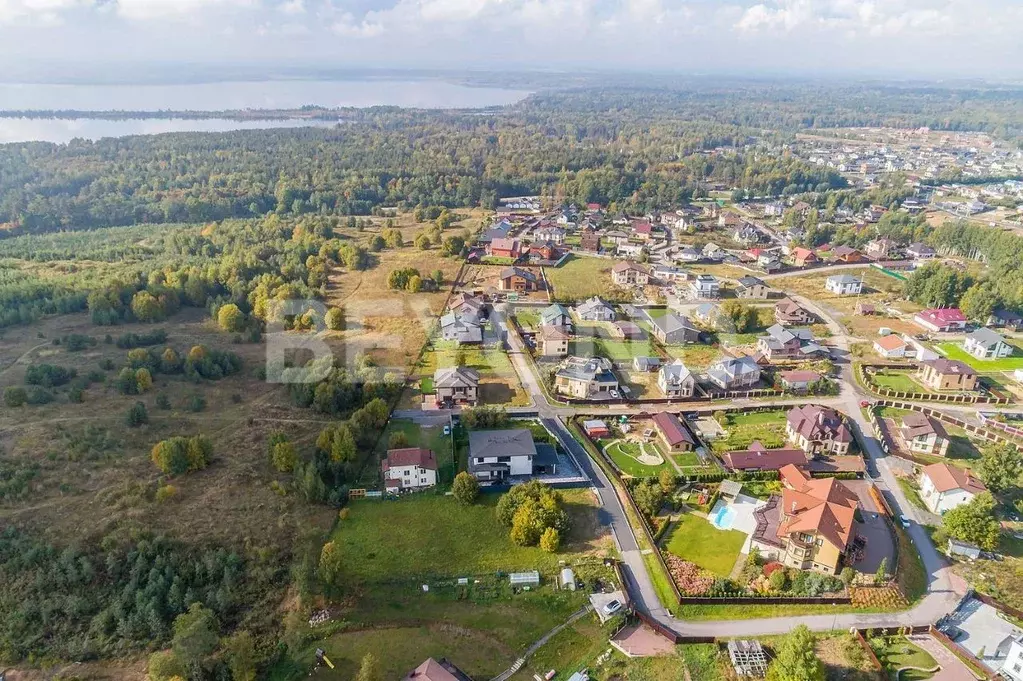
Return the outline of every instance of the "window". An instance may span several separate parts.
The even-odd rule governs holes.
[[[498,457],[497,458],[497,462],[500,463],[508,463],[512,460],[510,456],[500,456]]]

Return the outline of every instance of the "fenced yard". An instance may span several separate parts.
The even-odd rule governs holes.
[[[785,446],[786,410],[778,409],[755,412],[741,413],[729,413],[725,415],[725,423],[720,424],[727,430],[727,436],[715,439],[712,445],[715,453],[747,449],[753,441],[760,441],[767,449]]]

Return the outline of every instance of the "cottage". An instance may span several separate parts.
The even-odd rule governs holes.
[[[667,412],[660,412],[655,414],[652,420],[661,442],[672,452],[683,452],[692,451],[696,446],[696,440],[685,423],[683,418]]]
[[[816,405],[805,405],[791,408],[786,417],[786,435],[789,442],[797,445],[809,454],[814,455],[822,453],[841,455],[848,453],[852,439],[852,434],[845,422],[842,414],[833,409]]]
[[[528,250],[528,258],[532,261],[556,261],[560,258],[560,253],[552,242],[536,242],[531,244]]]
[[[468,293],[462,292],[453,297],[448,306],[449,311],[463,319],[472,321],[477,323],[486,316],[486,307],[483,300]]]
[[[804,570],[813,570],[835,575],[839,570],[845,553],[852,539],[858,496],[842,482],[834,478],[814,479],[794,465],[786,465],[780,471],[783,488],[781,503],[777,505],[781,516],[776,537],[781,540],[782,550],[779,557],[786,566]]]
[[[801,449],[768,449],[759,441],[753,441],[747,450],[729,451],[722,455],[722,461],[727,469],[734,472],[743,471],[778,470],[789,465],[794,465],[801,468],[807,464],[807,456]]]
[[[505,291],[526,292],[539,290],[538,279],[532,272],[515,267],[509,267],[501,271],[500,278],[499,289]]]
[[[769,290],[766,284],[759,278],[747,275],[738,279],[736,289],[736,297],[743,299],[767,299]]]
[[[835,261],[845,264],[863,263],[868,259],[861,252],[854,248],[844,245],[837,247],[832,251]]]
[[[608,359],[601,357],[593,357],[589,358],[572,356],[565,359],[555,374],[555,390],[561,394],[580,399],[606,399],[612,397],[611,392],[619,390],[619,382],[614,373],[612,363]]]
[[[459,345],[478,344],[482,343],[482,327],[470,319],[458,316],[454,312],[450,312],[441,317],[439,324],[441,336],[444,340],[455,342]]]
[[[437,460],[432,450],[421,448],[401,448],[389,450],[382,461],[381,466],[386,490],[390,493],[396,493],[406,490],[413,490],[435,486],[437,482]]]
[[[582,321],[614,321],[616,317],[614,309],[607,303],[598,297],[593,297],[582,303],[576,307],[576,313]]]
[[[688,272],[681,268],[668,265],[655,265],[652,270],[652,275],[654,279],[663,284],[669,284],[687,280],[688,276]]]
[[[698,322],[711,329],[716,328],[719,322],[723,321],[720,308],[717,304],[711,303],[702,303],[693,308],[693,316]]]
[[[1013,347],[1007,343],[1001,335],[987,328],[979,328],[966,336],[963,346],[967,353],[976,358],[982,360],[1002,358],[1010,356],[1013,351]]]
[[[812,324],[815,320],[814,315],[790,299],[786,298],[775,305],[775,318],[776,322],[784,326],[794,325],[798,326]]]
[[[521,245],[519,241],[515,239],[505,238],[496,238],[492,239],[487,249],[488,255],[499,258],[508,258],[516,260],[521,256]]]
[[[677,256],[679,261],[692,263],[701,260],[703,256],[701,251],[691,246],[686,246],[679,250]]]
[[[635,371],[650,372],[659,369],[661,365],[661,361],[659,357],[637,356],[633,358],[632,366]]]
[[[555,245],[562,245],[565,241],[566,233],[563,228],[556,226],[548,226],[539,228],[532,233],[536,241],[549,242]]]
[[[672,362],[661,367],[658,373],[658,386],[666,398],[676,399],[693,397],[696,381],[692,373],[679,358]]]
[[[539,341],[538,345],[538,349],[541,355],[547,357],[563,357],[568,355],[571,338],[570,334],[565,331],[565,327],[546,325],[541,327],[538,336]]]
[[[857,295],[861,293],[863,284],[862,279],[851,275],[842,274],[844,275],[832,275],[827,278],[825,287],[826,291],[839,295]]]
[[[739,358],[727,357],[719,360],[710,367],[707,372],[707,378],[711,383],[724,390],[736,390],[753,387],[760,381],[761,373],[760,366],[750,357],[744,356]]]
[[[899,436],[909,451],[938,456],[946,456],[950,442],[949,438],[941,423],[937,420],[917,412],[911,412],[904,415],[899,430]]]
[[[887,359],[899,359],[905,357],[908,346],[909,347],[908,343],[899,336],[895,334],[889,334],[874,341],[873,346],[874,351],[879,355]]]
[[[531,476],[533,472],[533,460],[537,455],[537,449],[530,430],[525,428],[519,429],[489,430],[475,430],[469,432],[468,471],[481,482],[500,482],[512,476]]]
[[[601,245],[600,234],[595,231],[584,231],[580,238],[580,248],[583,250],[593,252],[599,252]]]
[[[935,463],[922,468],[920,479],[920,487],[921,497],[930,512],[940,515],[960,505],[967,503],[980,494],[988,490],[985,485],[968,470],[944,463]]]
[[[865,247],[865,254],[874,260],[886,260],[891,258],[892,252],[897,246],[895,242],[887,238],[880,238],[869,242]]]
[[[964,329],[968,320],[959,308],[935,308],[921,311],[912,319],[916,324],[932,332],[949,332]]]
[[[759,337],[757,341],[757,350],[770,361],[798,359],[802,359],[825,353],[825,349],[814,341],[812,333],[809,329],[788,329],[777,323],[768,329],[766,335]]]
[[[554,303],[540,311],[541,326],[553,326],[571,329],[572,324],[571,317],[567,309],[560,304]]]
[[[699,336],[699,331],[687,317],[670,312],[664,315],[651,317],[651,326],[653,334],[661,343],[674,345],[698,342]]]
[[[933,390],[948,390],[971,391],[976,389],[977,379],[977,374],[970,366],[958,360],[951,360],[940,358],[921,362],[920,373],[920,378],[925,385]]]
[[[720,297],[720,283],[713,275],[705,274],[700,274],[689,282],[689,288],[690,298],[696,300],[701,300],[716,299]]]
[[[465,367],[451,367],[437,370],[434,375],[434,389],[437,401],[452,404],[467,404],[471,406],[476,404],[478,399],[479,374],[476,370]]]
[[[649,274],[645,267],[629,262],[620,262],[613,266],[611,271],[612,277],[612,281],[617,285],[621,286],[644,285],[649,284]]]
[[[650,222],[646,221],[637,221],[632,226],[632,231],[636,238],[646,241],[650,239],[653,231],[653,228]]]
[[[786,391],[798,393],[804,393],[808,392],[811,386],[818,383],[822,380],[822,376],[818,372],[807,370],[792,370],[781,372],[777,375],[782,386]]]
[[[1023,315],[1010,310],[1002,309],[995,309],[985,322],[985,326],[996,327],[1003,327],[1015,331],[1023,330]]]
[[[445,658],[438,660],[431,657],[405,676],[401,681],[473,681],[470,677]]]
[[[804,267],[819,262],[819,258],[812,250],[801,247],[796,247],[790,254],[793,262],[796,267]]]
[[[906,255],[915,259],[929,259],[935,257],[936,253],[935,249],[921,242],[913,242],[906,249]]]

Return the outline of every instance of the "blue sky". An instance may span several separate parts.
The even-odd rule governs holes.
[[[725,72],[750,75],[785,72],[871,76],[983,77],[998,80],[1023,76],[1023,3],[1019,0],[0,0],[0,63],[10,74],[40,61],[52,64],[180,62],[185,63],[312,63],[334,67],[379,67],[513,69],[645,69],[704,73]]]

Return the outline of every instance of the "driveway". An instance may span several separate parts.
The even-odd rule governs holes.
[[[961,681],[975,678],[972,670],[942,644],[930,635],[916,635],[907,637],[909,640],[930,654],[942,668],[931,677],[931,681]]]

